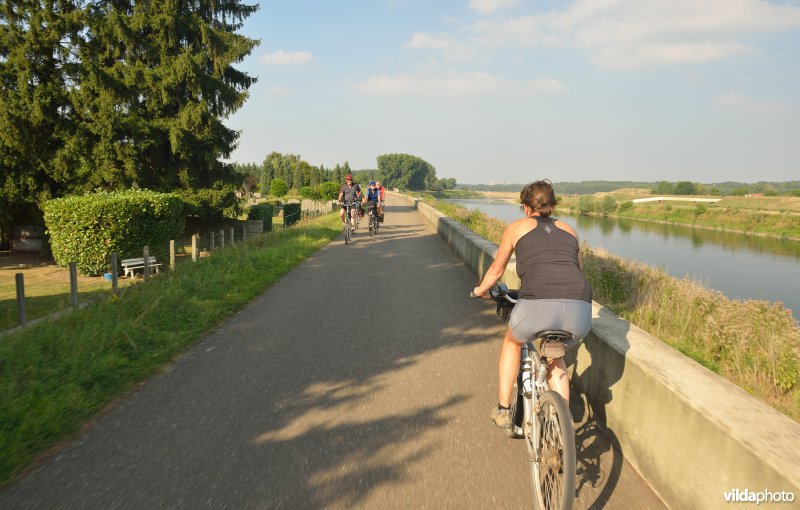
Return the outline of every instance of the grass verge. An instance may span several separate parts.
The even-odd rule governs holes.
[[[593,250],[583,243],[584,271],[593,286],[595,300],[625,319],[658,338],[792,418],[800,422],[800,328],[789,311],[780,304],[753,300],[733,300],[716,291],[706,289],[691,279],[677,279],[660,270],[598,250]],[[420,194],[421,199],[495,244],[499,242],[506,224],[477,210],[470,210]]]
[[[753,198],[727,197],[716,203],[665,202],[660,204],[655,202],[634,204],[630,203],[623,207],[626,195],[610,193],[617,200],[619,207],[610,216],[707,228],[796,240],[800,239],[800,198],[784,197]],[[575,214],[578,210],[578,197],[563,197],[558,208],[571,210]],[[597,194],[594,201],[600,201]]]
[[[338,235],[341,229],[337,215],[329,215],[310,221],[305,221],[290,229],[281,229],[241,244],[226,248],[194,264],[182,264],[177,271],[128,288],[124,293],[58,319],[34,325],[27,329],[0,339],[0,483],[6,482],[31,463],[38,454],[76,431],[106,405],[152,374],[210,329],[241,308],[279,278]]]

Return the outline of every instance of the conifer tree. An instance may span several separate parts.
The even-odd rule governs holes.
[[[259,42],[236,33],[245,18],[257,10],[258,6],[243,5],[239,0],[178,2],[158,0],[116,0],[90,3],[86,8],[87,40],[79,52],[84,74],[76,95],[82,118],[86,121],[85,131],[91,133],[93,158],[88,161],[89,171],[99,183],[115,186],[137,182],[140,186],[160,189],[213,187],[230,175],[220,159],[228,158],[235,147],[238,133],[227,128],[221,121],[242,106],[255,79],[233,67],[252,51]]]

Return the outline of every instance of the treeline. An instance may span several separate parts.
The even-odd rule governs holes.
[[[405,190],[431,190],[454,189],[457,184],[454,178],[438,179],[434,166],[421,158],[407,154],[388,154],[377,156],[377,169],[352,170],[348,161],[327,168],[323,165],[315,166],[305,161],[299,155],[271,152],[261,164],[251,163],[235,165],[235,170],[240,174],[247,190],[253,192],[259,191],[262,195],[273,194],[273,190],[286,188],[286,192],[292,191],[304,196],[308,195],[314,198],[328,198],[327,194],[322,192],[323,188],[332,189],[325,183],[335,183],[338,195],[338,186],[344,182],[345,175],[352,174],[355,182],[365,188],[369,181],[380,181],[384,187]],[[276,187],[276,181],[281,183]]]
[[[706,184],[687,181],[671,182],[667,181],[651,182],[625,181],[582,181],[580,182],[559,182],[552,184],[559,194],[591,194],[601,192],[608,192],[623,188],[639,188],[649,189],[652,194],[675,195],[703,195],[726,196],[741,196],[753,194],[762,194],[766,196],[800,196],[800,181],[743,183],[737,182],[727,182]],[[525,184],[460,184],[457,189],[477,191],[520,191]]]

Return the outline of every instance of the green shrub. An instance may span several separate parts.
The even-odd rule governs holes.
[[[597,205],[597,210],[604,215],[607,215],[614,211],[617,207],[616,200],[610,195],[606,195]]]
[[[186,203],[186,215],[198,217],[202,220],[207,220],[221,217],[224,215],[234,217],[238,216],[241,212],[239,201],[233,188],[228,187],[221,189],[212,189],[208,188],[192,190],[181,191],[177,193]]]
[[[313,199],[314,197],[314,192],[315,190],[310,186],[303,186],[298,190],[298,194],[302,197],[308,199]]]
[[[272,220],[274,212],[274,208],[272,204],[266,203],[261,203],[251,206],[248,210],[248,220],[262,220],[264,224],[264,231],[267,232],[272,230]]]
[[[586,214],[591,212],[595,210],[595,205],[594,198],[590,195],[581,195],[579,198],[578,209],[581,214]]]
[[[145,190],[131,190],[111,193],[104,192],[49,200],[44,207],[45,223],[48,229],[53,256],[59,265],[65,266],[74,260],[82,274],[98,275],[110,269],[110,253],[117,252],[121,259],[141,256],[143,245],[153,246],[163,244],[180,236],[184,229],[184,202],[178,195],[158,193]]]
[[[623,212],[633,208],[634,205],[632,201],[629,200],[622,203],[619,208],[619,212]]]
[[[288,186],[286,182],[282,179],[273,179],[270,184],[270,195],[277,197],[281,197],[285,196],[288,192]]]
[[[288,203],[283,206],[284,222],[284,226],[289,226],[299,221],[301,214],[301,204],[297,203]]]
[[[695,217],[699,216],[707,212],[707,210],[708,210],[706,205],[702,203],[697,203],[697,204],[693,213]]]
[[[340,189],[340,185],[334,182],[325,182],[320,185],[320,194],[322,199],[330,200],[334,200],[338,198],[339,191]]]

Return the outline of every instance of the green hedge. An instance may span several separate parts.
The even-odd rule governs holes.
[[[98,275],[108,271],[110,267],[110,254],[116,251],[121,259],[141,256],[143,245],[154,246],[164,244],[181,236],[184,230],[184,202],[179,196],[143,190],[131,190],[119,192],[107,193],[103,192],[49,200],[44,207],[44,217],[50,239],[53,256],[59,265],[65,266],[74,260],[82,274]]]
[[[297,203],[288,203],[283,205],[284,225],[289,226],[295,223],[300,220],[301,214],[301,204]]]
[[[262,220],[264,224],[264,231],[267,232],[272,230],[272,220],[274,212],[274,208],[272,204],[266,203],[262,203],[251,206],[248,210],[248,220]]]

